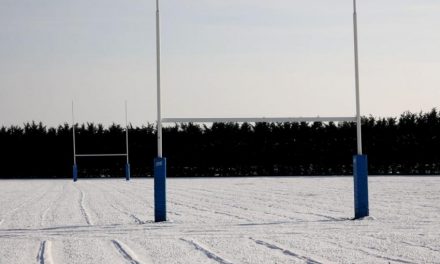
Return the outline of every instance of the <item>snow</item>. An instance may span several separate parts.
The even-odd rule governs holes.
[[[353,221],[353,181],[351,177],[261,177],[257,178],[198,178],[168,179],[168,222],[154,224],[153,201],[153,179],[134,179],[130,182],[120,179],[79,180],[76,184],[68,180],[0,180],[0,263],[208,263],[440,263],[440,177],[370,177],[370,216],[360,221]]]

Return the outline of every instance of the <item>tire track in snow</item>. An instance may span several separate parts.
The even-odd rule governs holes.
[[[206,215],[208,214],[205,214],[201,213],[202,214],[195,213],[197,212],[208,212],[205,210],[200,210],[187,206],[181,204],[183,203],[177,203],[170,199],[170,200],[167,201],[168,204],[173,205],[174,205],[174,207],[178,206],[189,209],[191,209],[194,211],[185,211],[186,216],[187,215],[191,215],[196,217],[200,223],[208,223],[211,218]],[[201,220],[203,219],[208,219],[206,220]],[[196,212],[192,212],[195,211],[197,211]]]
[[[0,225],[2,225],[7,217],[9,217],[9,216],[23,207],[29,204],[30,201],[38,201],[47,194],[50,190],[50,189],[46,191],[41,195],[40,196],[36,195],[36,197],[33,197],[26,200],[18,206],[11,210],[5,214],[4,214],[2,219],[0,219]]]
[[[440,250],[438,250],[432,247],[426,245],[422,245],[414,244],[406,241],[402,241],[400,242],[409,246],[414,247],[425,249],[438,253],[440,252]]]
[[[327,261],[322,262],[299,254],[287,249],[285,249],[272,243],[270,243],[266,241],[255,239],[251,237],[249,239],[255,242],[256,244],[261,245],[273,250],[277,250],[282,252],[285,255],[297,258],[298,259],[304,261],[309,264],[316,264],[331,263]]]
[[[181,238],[179,239],[195,247],[195,249],[203,253],[209,258],[221,264],[232,264],[232,262],[228,261],[211,251],[207,249],[207,248],[192,240],[188,240],[184,238]]]
[[[127,194],[130,192],[124,193],[118,189],[111,191],[113,192],[108,192],[100,186],[98,186],[97,189],[101,190],[101,194],[102,192],[104,198],[111,207],[127,216],[133,220],[136,224],[144,224],[148,221],[144,221],[132,213],[130,213],[130,211],[124,204],[120,202],[120,198],[119,200],[114,193],[114,191],[118,192],[118,193],[122,194],[122,196],[128,199]],[[119,207],[115,205],[115,200],[117,204],[122,205]],[[116,199],[109,199],[109,197],[116,198]]]
[[[249,195],[245,196],[234,193],[233,195],[225,192],[219,191],[225,195],[220,195],[215,192],[209,190],[201,189],[197,189],[185,190],[185,191],[178,189],[173,192],[170,192],[170,194],[174,194],[182,197],[182,196],[190,200],[190,203],[193,203],[193,200],[197,200],[197,205],[201,201],[205,202],[205,204],[214,204],[225,205],[229,208],[237,210],[241,210],[241,212],[248,212],[255,213],[262,212],[263,214],[272,217],[274,216],[278,218],[281,217],[293,221],[301,221],[301,219],[297,217],[294,217],[274,212],[273,211],[269,212],[265,209],[261,211],[261,208],[274,208],[280,211],[286,211],[285,208],[269,206],[267,204],[267,200],[262,199],[258,199],[258,196]],[[256,210],[251,208],[240,206],[230,202],[238,197],[242,198],[246,198],[252,197],[253,202],[255,199],[260,200],[265,204],[263,206],[259,206],[260,209]],[[248,217],[227,212],[214,211],[213,213],[233,217],[237,219],[247,221],[251,223],[255,221],[256,215]],[[192,208],[200,211],[212,212],[210,210],[202,209],[199,205],[196,209],[193,205]],[[204,197],[194,197],[186,194],[187,193],[194,193],[194,192]],[[335,218],[319,215],[320,217],[324,217],[330,220],[340,220]],[[207,196],[214,199],[210,200],[204,198],[202,198]],[[268,219],[259,217],[259,220],[263,221]],[[175,203],[175,204],[184,206],[181,204]],[[260,205],[263,203],[259,203]]]
[[[55,200],[51,202],[49,206],[46,208],[41,216],[40,226],[44,226],[45,221],[47,213],[52,209],[54,205],[58,203],[61,197],[64,195],[65,191],[65,184],[63,184],[61,192],[56,196]]]
[[[40,245],[36,259],[38,264],[49,264],[53,263],[51,253],[51,245],[50,241],[44,241],[40,242]]]
[[[231,203],[224,197],[220,195],[217,195],[213,192],[206,191],[208,192],[208,196],[212,198],[218,199],[222,202],[217,202],[217,203],[228,206],[229,208],[233,208],[237,210],[241,210],[243,212],[249,212],[254,213],[254,217],[252,219],[243,217],[239,220],[246,220],[250,222],[256,221],[255,220],[255,213],[261,212],[247,207],[237,205],[233,203]],[[263,214],[271,216],[281,217],[286,219],[295,221],[299,221],[301,219],[279,214],[273,212],[269,212],[263,211]],[[176,192],[179,196],[184,196],[186,195]],[[205,202],[209,204],[210,200],[204,199]],[[262,208],[269,207],[271,206],[262,206]],[[264,221],[265,219],[260,218],[259,220]],[[226,214],[232,216],[234,215],[228,214]]]
[[[120,212],[128,216],[132,219],[133,219],[134,222],[138,224],[145,224],[146,222],[141,220],[141,219],[136,216],[135,215],[128,212],[115,206],[116,205],[111,204],[111,207]]]
[[[146,204],[146,208],[147,207],[154,211],[154,209],[153,205],[147,201],[145,195],[137,195],[137,193],[131,188],[134,188],[130,186],[130,188],[126,189],[123,188],[123,186],[120,188],[115,188],[113,187],[115,186],[110,183],[106,182],[99,187],[106,185],[112,190],[111,195],[112,196],[117,196],[114,194],[114,190],[115,191],[119,193],[125,198],[130,200],[131,201],[133,200],[140,201],[144,204]]]
[[[141,262],[137,260],[136,261],[136,257],[132,250],[127,246],[116,240],[111,240],[112,243],[120,255],[125,259],[127,263],[134,264],[141,264]]]
[[[327,244],[336,245],[336,247],[340,248],[344,248],[344,249],[356,251],[365,254],[370,257],[373,257],[385,260],[389,262],[393,261],[393,262],[409,264],[415,264],[418,262],[415,262],[397,257],[382,255],[381,252],[374,252],[378,250],[373,250],[365,248],[354,248],[346,244],[340,243],[336,243],[332,241],[320,241]]]
[[[325,215],[316,213],[306,212],[301,212],[297,210],[289,210],[280,206],[268,205],[268,200],[255,197],[251,195],[246,195],[232,196],[226,192],[222,192],[229,198],[234,197],[246,198],[246,199],[250,197],[254,200],[259,200],[263,203],[258,204],[261,205],[259,210],[255,210],[253,209],[235,205],[234,204],[226,203],[225,196],[215,195],[213,191],[204,190],[204,192],[208,193],[207,196],[214,197],[220,199],[224,199],[218,204],[226,205],[240,210],[256,212],[261,212],[265,215],[279,217],[294,221],[300,221],[303,219],[279,213],[277,213],[272,211],[268,212],[267,210],[268,208],[275,209],[279,211],[289,211],[297,216],[298,214],[305,215],[311,215],[325,218],[326,220],[333,221],[340,221],[345,219]],[[186,195],[178,193],[181,197]],[[285,201],[285,205],[289,203],[288,201]],[[255,221],[249,219],[250,222]],[[210,201],[205,199],[205,201]],[[349,220],[348,218],[344,220]],[[199,193],[201,192],[199,189]],[[260,209],[263,208],[263,210]],[[247,219],[242,219],[245,220]]]
[[[263,195],[267,195],[267,192],[260,192],[252,189],[252,193],[247,195],[239,194],[233,191],[220,190],[221,195],[217,195],[213,192],[208,190],[200,189],[193,189],[200,194],[205,193],[206,196],[222,199],[221,204],[225,204],[225,199],[237,199],[237,197],[240,199],[252,199],[254,202],[254,204],[258,204],[259,209],[257,210],[250,208],[241,207],[233,204],[227,204],[228,206],[246,211],[261,212],[266,215],[271,216],[282,217],[290,220],[297,221],[303,220],[301,218],[295,217],[288,215],[277,213],[272,211],[270,212],[266,211],[268,208],[275,209],[282,212],[286,211],[287,208],[268,204],[271,198],[262,198],[258,196]],[[296,210],[288,210],[296,216],[299,214],[302,215],[311,215],[325,218],[326,220],[335,221],[340,221],[344,219],[336,217],[315,213],[307,212],[303,212]],[[287,200],[280,200],[278,199],[276,204],[288,204],[291,202]],[[304,203],[306,202],[310,203],[310,200],[301,199]],[[194,190],[187,191],[185,192],[190,192]],[[179,194],[181,197],[182,195],[180,192]],[[263,208],[263,211],[260,209]]]
[[[405,241],[400,241],[400,243],[404,244],[410,247],[420,248],[421,249],[431,251],[436,253],[440,253],[440,250],[438,249],[436,249],[427,245],[423,245],[417,244],[411,242]],[[378,237],[374,235],[369,235],[368,237],[373,239],[380,240],[385,240],[385,239]]]
[[[79,201],[80,211],[83,216],[84,217],[86,222],[88,225],[92,225],[92,221],[91,223],[90,218],[85,208],[84,204],[85,196],[84,192],[75,185],[75,186],[80,192],[80,197]]]
[[[201,211],[210,212],[214,213],[215,214],[223,215],[245,221],[252,222],[255,220],[253,219],[237,215],[229,212],[229,211],[225,212],[216,210],[212,211],[213,210],[204,209],[200,206],[200,202],[202,202],[210,207],[216,202],[220,205],[230,208],[230,207],[244,211],[245,211],[249,210],[246,208],[237,206],[226,202],[223,197],[221,197],[213,195],[207,195],[211,197],[223,199],[224,200],[219,201],[215,201],[218,199],[210,200],[203,197],[198,197],[194,198],[193,196],[184,194],[183,192],[176,191],[174,192],[170,192],[170,195],[177,195],[186,199],[187,199],[185,204],[187,204],[193,209]],[[183,206],[184,205],[174,202],[174,204]],[[194,203],[198,205],[198,206],[193,205]]]
[[[252,220],[248,218],[242,217],[234,214],[226,213],[228,212],[223,212],[216,210],[209,210],[204,208],[197,205],[195,205],[190,202],[186,204],[182,203],[169,201],[169,203],[177,205],[191,209],[202,212],[212,213],[214,214],[226,216],[230,218],[233,218],[246,221],[248,222],[252,222]]]

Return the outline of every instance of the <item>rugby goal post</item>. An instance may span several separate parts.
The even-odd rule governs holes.
[[[361,120],[360,105],[359,82],[358,36],[357,23],[357,15],[356,0],[353,0],[353,13],[355,78],[356,110],[356,117],[305,117],[243,118],[162,118],[161,107],[161,52],[160,29],[160,21],[159,0],[156,0],[156,57],[157,79],[157,157],[154,161],[154,200],[155,222],[167,221],[166,212],[166,159],[163,155],[162,140],[162,123],[180,123],[191,122],[195,123],[200,122],[206,123],[221,122],[329,122],[333,121],[338,122],[356,122],[357,154],[353,156],[354,196],[354,208],[355,214],[354,219],[359,219],[369,215],[368,188],[368,165],[367,156],[363,155],[362,148]]]
[[[126,181],[129,181],[131,176],[130,175],[129,150],[129,148],[128,141],[129,143],[128,132],[128,124],[127,103],[125,100],[125,153],[84,153],[80,154],[76,153],[76,141],[75,122],[74,107],[74,103],[72,100],[72,124],[73,146],[73,163],[72,178],[75,183],[78,179],[78,171],[77,158],[86,157],[126,157],[125,172],[125,177]]]

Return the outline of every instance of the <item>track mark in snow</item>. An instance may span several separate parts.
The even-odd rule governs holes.
[[[63,185],[61,191],[56,197],[44,211],[42,215],[41,216],[40,226],[44,226],[47,214],[60,199],[65,193],[65,185]]]
[[[42,195],[38,196],[38,198],[34,197],[32,197],[28,199],[22,203],[18,206],[11,210],[7,213],[3,215],[4,218],[0,220],[0,225],[2,225],[6,218],[23,207],[30,204],[31,201],[38,201],[47,194],[50,190],[46,190]]]
[[[128,262],[126,263],[135,264],[140,264],[142,263],[137,260],[136,259],[135,254],[130,250],[128,246],[124,245],[120,242],[116,240],[113,240],[111,241],[117,250],[120,255]]]
[[[206,255],[209,258],[218,262],[218,263],[225,264],[232,264],[232,262],[230,262],[221,257],[209,250],[192,240],[189,240],[182,238],[179,239],[190,244],[195,247],[196,250],[200,251]]]
[[[378,258],[381,259],[388,261],[392,261],[400,263],[411,264],[415,264],[418,262],[414,262],[402,259],[395,257],[391,257],[385,256],[378,254],[372,252],[372,251],[364,249],[357,249],[357,250],[366,254],[370,256],[373,256]]]
[[[215,214],[222,215],[234,218],[241,220],[246,220],[244,221],[252,222],[252,220],[247,218],[225,212],[222,212],[214,210],[210,210],[199,207],[192,205],[187,205],[187,204],[170,201],[169,202],[169,203],[192,209],[203,212],[213,213]]]
[[[134,215],[133,214],[129,214],[129,218],[130,217],[138,224],[144,224],[146,223]]]
[[[359,248],[348,246],[344,246],[343,248],[356,251],[361,252],[371,257],[371,256],[374,257],[388,261],[390,263],[391,261],[399,263],[411,264],[415,264],[418,262],[414,262],[396,257],[392,257],[384,255],[381,254],[381,252],[377,252],[377,253],[370,249],[364,248]],[[342,244],[333,242],[327,241],[324,242],[326,243],[335,245],[340,248],[342,246],[340,245]]]
[[[309,264],[317,264],[328,263],[327,261],[323,262],[318,261],[313,259],[299,254],[286,249],[280,247],[274,244],[264,241],[255,239],[250,237],[249,239],[260,245],[265,246],[268,248],[275,250],[279,250],[280,251],[285,255],[291,256],[299,259],[304,261]]]
[[[438,253],[439,251],[440,253],[440,250],[438,250],[426,245],[419,245],[404,241],[401,241],[401,243],[414,247],[416,247],[421,248],[433,251]]]
[[[110,200],[110,199],[106,197],[105,199],[107,200],[111,207],[127,216],[133,220],[136,224],[144,224],[148,222],[142,220],[138,217],[130,212],[130,209],[127,209],[122,203],[122,208],[114,205],[114,200]],[[121,191],[116,189],[116,191],[124,195],[125,197],[128,194]],[[105,193],[105,189],[103,192]],[[111,196],[114,197],[114,195]],[[135,200],[138,198],[134,199]]]
[[[146,222],[141,220],[141,219],[136,216],[135,215],[128,212],[113,205],[110,206],[112,207],[116,210],[128,216],[133,219],[134,222],[138,224],[145,224]]]
[[[47,214],[52,207],[53,204],[50,205],[50,206],[45,209],[41,217],[40,225],[43,226],[44,226],[45,221],[46,217]]]
[[[90,218],[86,211],[84,204],[85,196],[84,192],[77,187],[76,187],[80,192],[81,194],[79,202],[81,214],[83,215],[88,225],[92,225]]]
[[[42,241],[40,244],[39,250],[36,259],[38,264],[48,264],[53,263],[51,255],[51,245],[50,241]]]

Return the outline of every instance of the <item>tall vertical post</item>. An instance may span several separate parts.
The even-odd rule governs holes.
[[[358,46],[358,40],[357,19],[356,0],[353,0],[354,10],[353,16],[354,30],[354,45],[355,67],[355,77],[356,99],[356,112],[357,134],[357,153],[358,155],[362,155],[362,142],[361,125],[360,102],[359,73],[359,69]]]
[[[354,189],[354,193],[355,219],[363,218],[369,215],[368,182],[368,163],[367,156],[363,154],[362,148],[361,119],[360,107],[359,68],[358,45],[357,13],[356,0],[353,0],[353,9],[354,45],[355,69],[356,104],[356,120],[357,142],[357,154],[353,158]]]
[[[157,144],[158,158],[162,158],[162,131],[161,108],[161,51],[160,28],[160,17],[159,4],[159,0],[156,0],[156,58],[157,80]]]
[[[162,129],[161,106],[161,77],[160,36],[160,23],[159,0],[156,0],[156,51],[157,83],[157,141],[158,153],[157,157],[154,161],[154,189],[155,211],[155,222],[159,222],[166,221],[166,160],[163,156],[162,141]]]
[[[125,171],[126,181],[129,181],[130,179],[130,171],[129,154],[129,149],[128,132],[128,114],[127,105],[127,101],[125,101],[125,123],[126,145],[126,162]]]
[[[73,166],[72,177],[74,182],[78,181],[77,180],[78,174],[76,158],[76,138],[75,127],[74,108],[74,103],[72,100],[72,128],[73,146]]]

